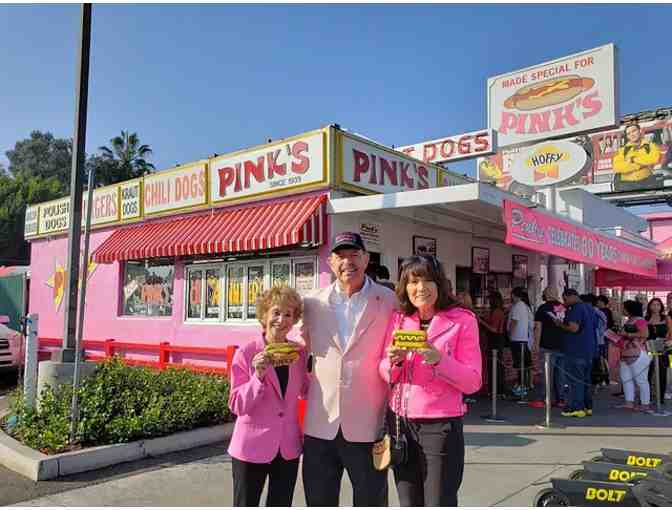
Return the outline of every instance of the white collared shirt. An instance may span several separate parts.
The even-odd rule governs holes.
[[[368,277],[365,277],[365,282],[361,289],[357,292],[348,297],[346,293],[342,291],[338,282],[335,282],[329,300],[337,320],[338,330],[338,339],[342,349],[344,351],[351,340],[355,327],[362,315],[368,299],[368,295],[371,287]]]

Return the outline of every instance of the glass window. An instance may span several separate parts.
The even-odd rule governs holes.
[[[271,273],[271,282],[272,286],[290,286],[290,277],[291,265],[289,261],[279,261],[277,262],[272,262]]]
[[[258,297],[260,297],[264,290],[264,265],[249,265],[247,269],[247,284],[248,288],[247,311],[247,319],[253,319],[257,318],[256,311],[256,302]]]
[[[316,287],[316,267],[315,258],[304,259],[296,259],[293,264],[294,268],[294,287],[297,292],[302,295],[306,295]]]
[[[228,267],[227,278],[227,308],[226,319],[243,319],[243,308],[245,269],[243,265],[231,265]]]
[[[202,301],[202,271],[193,269],[188,272],[188,283],[189,287],[188,291],[187,310],[187,317],[190,318],[201,319]]]
[[[206,269],[206,289],[207,293],[206,300],[206,309],[205,318],[210,319],[219,319],[220,315],[220,288],[219,269]]]
[[[191,321],[225,322],[230,321],[254,321],[257,317],[256,301],[270,285],[277,286],[284,285],[293,286],[303,295],[317,288],[316,270],[318,260],[313,256],[290,259],[285,258],[244,261],[238,261],[230,263],[224,262],[216,264],[195,264],[187,267],[185,288],[186,304],[185,319]]]
[[[148,262],[134,261],[127,261],[125,265],[122,304],[123,315],[138,316],[172,316],[173,296],[174,265],[159,261]]]

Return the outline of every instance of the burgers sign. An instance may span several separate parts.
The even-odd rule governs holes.
[[[615,125],[617,121],[614,73],[615,46],[611,44],[540,65],[488,79],[488,103],[489,127],[497,131],[499,147],[504,147],[542,139],[588,131]]]

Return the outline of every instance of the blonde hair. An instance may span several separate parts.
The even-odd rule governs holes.
[[[547,286],[543,292],[544,297],[545,295],[546,300],[552,300],[559,301],[559,294],[557,288],[551,286]]]
[[[286,286],[277,286],[265,291],[256,301],[257,311],[257,317],[262,326],[265,324],[266,316],[269,310],[274,306],[293,308],[294,312],[294,319],[298,321],[302,317],[303,311],[303,304],[302,299],[296,290]]]

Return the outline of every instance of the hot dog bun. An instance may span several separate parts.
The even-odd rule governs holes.
[[[510,97],[504,102],[504,107],[524,111],[533,110],[544,107],[559,104],[570,100],[589,89],[595,84],[593,78],[583,78],[577,75],[568,75],[561,78],[554,78],[526,86],[517,90],[515,94]]]
[[[266,345],[264,350],[271,358],[272,366],[277,366],[288,365],[298,360],[300,356],[301,346],[292,342],[283,342],[279,343],[271,343]]]
[[[397,348],[411,350],[423,349],[428,347],[427,342],[427,335],[425,331],[419,330],[395,330],[393,333],[393,346]]]

